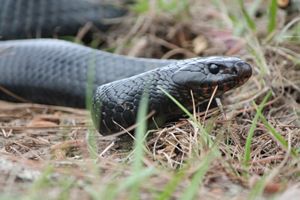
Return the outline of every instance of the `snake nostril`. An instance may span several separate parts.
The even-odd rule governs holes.
[[[238,73],[238,71],[236,67],[234,67],[236,66],[232,67],[232,73],[235,75],[239,74]]]

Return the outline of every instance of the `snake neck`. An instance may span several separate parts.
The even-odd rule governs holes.
[[[171,75],[176,69],[168,68],[167,70],[163,69],[158,69],[124,80],[122,80],[103,85],[98,88],[94,96],[92,114],[94,122],[97,128],[102,135],[107,135],[121,131],[135,124],[139,107],[143,94],[148,93],[148,111],[157,124],[159,125],[171,120],[180,116],[184,112],[164,93],[166,92],[173,97],[187,109],[191,109],[193,105],[197,105],[204,102],[205,98],[198,94],[194,96],[194,103],[189,90],[181,87],[172,81]]]

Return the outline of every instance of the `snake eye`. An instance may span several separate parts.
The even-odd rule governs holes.
[[[209,70],[212,74],[216,74],[219,73],[220,69],[218,65],[214,64],[210,64],[209,66]]]

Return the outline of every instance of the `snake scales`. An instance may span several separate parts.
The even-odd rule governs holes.
[[[191,108],[192,101],[189,93],[192,89],[197,104],[207,101],[212,94],[216,86],[218,86],[216,94],[218,96],[231,89],[240,86],[251,76],[252,72],[250,65],[238,58],[217,56],[213,57],[187,59],[182,61],[133,58],[112,54],[80,45],[60,40],[50,39],[9,40],[35,36],[50,37],[54,34],[66,35],[73,34],[87,21],[91,21],[103,30],[107,26],[101,22],[102,18],[114,18],[122,15],[126,12],[109,5],[98,5],[85,0],[77,0],[71,3],[67,0],[0,0],[1,6],[0,11],[0,35],[5,41],[0,42],[0,98],[5,100],[14,101],[24,100],[37,103],[77,107],[84,107],[86,103],[87,90],[91,88],[93,92],[92,105],[92,116],[96,127],[101,134],[108,135],[122,130],[131,126],[135,123],[139,103],[145,90],[149,93],[149,111],[154,111],[154,118],[160,124],[180,116],[182,112],[163,92],[161,88],[173,96],[187,108]],[[88,84],[89,80],[93,80],[93,84]]]

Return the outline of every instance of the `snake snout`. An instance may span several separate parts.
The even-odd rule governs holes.
[[[246,63],[248,62],[242,61],[238,61],[240,62],[235,63],[233,67],[233,70],[234,72],[237,76],[243,78],[241,79],[246,79],[246,80],[251,77],[252,73],[252,69],[250,65],[250,64]]]

